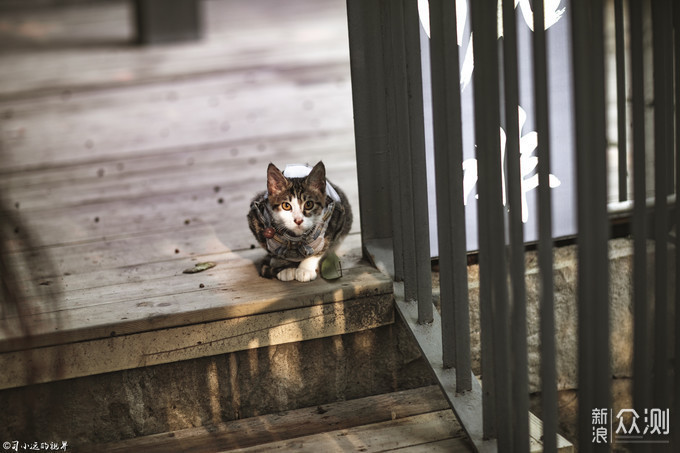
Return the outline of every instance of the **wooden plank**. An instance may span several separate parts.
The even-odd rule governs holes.
[[[25,295],[29,297],[43,296],[45,287],[49,287],[51,295],[57,297],[61,294],[73,294],[78,291],[100,288],[103,296],[107,292],[114,293],[116,285],[133,285],[146,282],[150,290],[160,278],[170,283],[185,269],[199,262],[213,261],[219,265],[206,275],[227,270],[244,269],[246,273],[251,274],[256,261],[265,255],[265,251],[258,246],[251,249],[232,252],[223,250],[222,243],[215,238],[214,231],[204,235],[201,230],[193,230],[188,235],[178,236],[172,233],[77,245],[61,248],[58,252],[50,251],[60,259],[53,269],[48,268],[45,263],[34,259],[26,263],[20,258],[31,259],[30,253],[20,253],[14,256],[16,274],[20,275]],[[359,234],[355,233],[347,236],[336,251],[344,270],[348,270],[365,264],[362,260]],[[173,251],[172,245],[183,247],[178,254]],[[62,308],[68,307],[64,298]],[[32,311],[26,306],[27,312]]]
[[[378,327],[392,323],[394,319],[393,297],[388,294],[374,297],[365,297],[338,302],[225,320],[95,340],[0,354],[0,389],[9,388],[161,364],[238,351],[345,334]]]
[[[193,287],[181,292],[170,286],[165,294],[148,297],[144,293],[132,298],[127,297],[116,302],[84,306],[53,312],[46,311],[21,318],[21,322],[15,317],[0,320],[0,351],[7,351],[95,339],[217,320],[228,319],[295,308],[332,303],[355,298],[391,294],[391,281],[369,266],[360,266],[347,271],[341,279],[330,281],[319,279],[305,284],[263,279],[257,276],[254,269],[249,272],[234,272],[240,277],[234,281],[225,281],[211,275],[196,274],[188,277],[194,281]],[[27,326],[32,335],[26,339],[21,325]],[[199,288],[201,281],[205,287]]]
[[[152,231],[185,228],[186,219],[197,224],[211,225],[227,233],[226,246],[232,249],[246,248],[253,241],[245,219],[251,199],[263,189],[265,178],[252,171],[234,181],[228,181],[224,173],[211,177],[201,174],[175,175],[163,175],[163,184],[167,189],[146,185],[154,182],[139,183],[140,194],[129,193],[112,199],[106,183],[92,184],[88,201],[83,195],[68,197],[81,187],[63,189],[40,188],[48,195],[41,197],[41,193],[23,194],[16,190],[10,190],[8,194],[21,208],[13,212],[32,233],[39,238],[43,245],[57,245],[137,235]],[[336,174],[335,183],[346,192],[352,206],[357,206],[358,196],[355,180],[355,169],[350,167],[334,172],[331,167],[328,172]],[[201,188],[184,187],[184,182],[193,178],[203,182]],[[121,192],[116,187],[131,187],[129,183],[122,181],[117,185],[112,183],[110,192]],[[357,231],[360,224],[357,220],[352,227]]]
[[[0,187],[4,191],[15,191],[21,202],[21,211],[54,207],[53,203],[63,203],[59,207],[98,201],[105,195],[104,200],[126,199],[147,195],[150,187],[154,189],[152,194],[184,191],[216,185],[230,185],[237,181],[254,178],[251,184],[264,179],[266,166],[258,168],[256,163],[265,159],[278,164],[308,162],[312,163],[323,158],[327,168],[327,177],[339,185],[345,173],[355,168],[357,163],[347,158],[353,155],[353,140],[351,128],[339,130],[309,133],[272,135],[242,140],[230,140],[214,136],[212,141],[189,147],[162,146],[155,150],[128,156],[86,158],[76,162],[44,164],[1,173]],[[183,176],[183,187],[169,185],[167,180],[176,181],[179,176]],[[89,192],[94,188],[104,192],[97,197]],[[237,174],[228,175],[228,169],[239,169]],[[46,203],[41,199],[45,196],[50,196],[50,203]],[[50,192],[60,190],[59,196]],[[148,183],[153,178],[153,184]]]
[[[385,451],[393,452],[416,453],[420,453],[439,452],[444,453],[449,452],[470,452],[474,451],[468,439],[459,437],[457,438],[451,438],[417,445],[413,445],[387,450]]]
[[[437,385],[373,396],[347,401],[336,402],[322,406],[299,409],[280,414],[271,414],[223,423],[207,428],[201,427],[131,439],[112,444],[96,445],[91,450],[112,453],[131,451],[143,451],[147,453],[176,452],[210,453],[221,450],[232,450],[272,442],[376,423],[406,418],[415,415],[435,412],[447,409],[448,405]]]
[[[89,159],[118,159],[165,148],[199,146],[214,142],[224,142],[227,149],[245,140],[257,141],[258,145],[266,145],[269,137],[310,134],[315,135],[324,131],[351,130],[351,109],[349,80],[340,86],[334,81],[306,86],[292,85],[283,79],[269,84],[255,83],[247,90],[238,90],[238,99],[230,99],[224,92],[224,77],[214,77],[209,83],[192,80],[149,87],[122,88],[82,95],[83,99],[71,101],[65,106],[63,101],[51,99],[0,104],[5,116],[0,126],[5,144],[0,170],[6,171],[53,163],[71,163]],[[202,93],[192,97],[188,92],[196,86],[204,85]]]
[[[408,417],[396,420],[302,437],[255,446],[237,450],[244,453],[287,451],[293,450],[303,453],[314,453],[322,451],[333,451],[337,452],[348,451],[374,452],[395,451],[412,447],[431,448],[435,447],[437,441],[453,439],[460,435],[455,428],[455,417],[451,410],[442,411]],[[471,445],[462,440],[454,443],[457,451],[472,451]]]
[[[136,48],[129,45],[133,38],[127,2],[81,5],[26,12],[8,11],[3,13],[4,64],[0,76],[0,98],[17,97],[36,92],[59,93],[74,86],[98,88],[115,84],[136,83],[183,77],[189,74],[218,72],[227,69],[242,69],[275,64],[289,66],[298,61],[315,62],[348,58],[344,1],[288,1],[285,6],[274,0],[266,0],[245,6],[217,0],[204,1],[206,24],[206,37],[197,45],[171,45],[148,48]],[[44,65],[59,64],[60,71],[37,71],[36,62],[28,50],[39,51]],[[56,57],[57,63],[44,59],[49,50]],[[28,21],[32,25],[28,31],[20,26]]]

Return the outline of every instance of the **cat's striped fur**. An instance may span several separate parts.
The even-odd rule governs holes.
[[[317,278],[319,261],[330,251],[334,250],[350,230],[352,222],[352,212],[345,194],[335,186],[331,185],[338,199],[327,192],[326,185],[331,183],[326,180],[324,163],[320,162],[314,166],[306,177],[286,177],[275,165],[270,163],[267,170],[267,190],[257,195],[253,200],[247,217],[250,228],[258,242],[269,253],[258,265],[259,275],[268,278],[277,278],[284,281],[295,280],[308,282]]]

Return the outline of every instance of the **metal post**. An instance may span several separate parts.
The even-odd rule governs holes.
[[[418,317],[420,323],[430,323],[433,319],[433,311],[431,277],[426,166],[423,103],[423,92],[421,62],[420,25],[417,0],[403,0],[403,23],[405,52],[404,69],[406,76],[406,91],[401,93],[407,101],[408,123],[403,125],[409,129],[408,155],[407,168],[402,169],[410,174],[410,200],[412,204],[412,217],[404,220],[411,223],[409,230],[413,230],[413,236],[404,236],[404,260],[412,260],[415,264],[415,274],[404,276],[405,290],[408,299],[410,293],[418,302]]]
[[[503,2],[503,81],[505,108],[507,177],[506,181],[509,213],[510,269],[512,294],[511,313],[512,399],[512,421],[514,452],[529,451],[529,425],[526,415],[529,410],[526,303],[524,241],[524,230],[522,220],[520,154],[519,141],[520,141],[518,112],[519,96],[516,15],[513,2]]]
[[[135,21],[137,32],[137,40],[139,44],[152,44],[200,39],[202,32],[201,3],[197,0],[134,0]]]
[[[642,0],[630,0],[629,7],[630,49],[632,101],[632,122],[633,174],[633,194],[634,204],[632,224],[634,243],[633,292],[634,330],[633,375],[633,406],[639,408],[651,407],[651,389],[650,382],[651,358],[649,319],[649,306],[647,294],[647,260],[648,210],[646,204],[646,172],[644,66],[643,53],[643,15]],[[638,451],[650,451],[642,446]]]
[[[384,87],[386,70],[383,65],[383,42],[380,9],[380,2],[376,0],[347,0],[348,30],[350,53],[355,140],[360,208],[362,242],[364,246],[374,240],[388,240],[392,238],[393,230],[390,189],[391,185],[390,162],[393,160],[388,152],[386,119],[387,103]]]
[[[579,267],[578,294],[579,324],[579,433],[579,451],[586,452],[596,449],[609,450],[609,445],[592,444],[590,436],[584,434],[592,431],[591,410],[598,408],[611,408],[609,359],[608,240],[606,152],[604,82],[603,9],[602,0],[572,0],[572,45],[574,72],[575,117],[578,201],[578,263]]]
[[[510,375],[509,358],[510,353],[507,280],[504,216],[502,198],[502,178],[499,130],[500,122],[499,63],[497,49],[497,2],[490,0],[471,2],[472,27],[475,38],[474,50],[475,132],[479,170],[478,189],[479,196],[480,278],[480,313],[482,328],[483,389],[487,402],[484,406],[485,436],[497,435],[499,446],[512,446],[512,432],[507,415],[510,411],[510,382],[505,377]],[[492,360],[484,359],[491,351]],[[495,399],[495,408],[489,403]],[[492,350],[483,349],[491,344]],[[492,370],[487,368],[493,361]],[[492,419],[495,415],[495,426]]]
[[[652,2],[654,79],[654,176],[655,206],[654,210],[655,268],[655,291],[653,389],[653,403],[657,408],[667,404],[669,391],[668,366],[669,357],[668,330],[668,238],[668,209],[666,200],[672,177],[668,179],[668,167],[672,167],[669,154],[672,149],[672,108],[669,104],[672,100],[672,90],[670,86],[672,70],[672,54],[669,59],[667,48],[672,36],[671,7],[667,0],[656,0]]]
[[[538,171],[539,233],[538,256],[541,286],[540,313],[541,363],[540,369],[544,452],[556,452],[557,416],[557,398],[555,352],[555,340],[553,268],[552,213],[552,204],[549,180],[551,151],[550,146],[549,111],[548,104],[546,35],[544,19],[544,7],[543,0],[534,0],[534,25],[533,42],[534,68],[534,84],[536,123],[538,140]]]
[[[440,0],[432,0],[430,4],[431,56],[431,70],[433,98],[433,115],[439,248],[443,363],[445,367],[456,367],[456,392],[471,390],[470,340],[465,221],[463,194],[461,102],[455,2]]]
[[[670,410],[676,414],[680,414],[680,364],[678,360],[680,353],[680,292],[677,286],[680,279],[680,235],[678,231],[680,227],[680,209],[678,209],[678,195],[680,195],[680,113],[679,109],[680,103],[680,6],[677,1],[673,3],[674,52],[675,70],[675,89],[674,93],[675,105],[675,192],[676,196],[675,215],[676,234],[675,240],[675,350],[674,387],[673,391],[674,399],[674,407]],[[674,445],[676,449],[680,443],[680,424],[676,418],[671,426]]]

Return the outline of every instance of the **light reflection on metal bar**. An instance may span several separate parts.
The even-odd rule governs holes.
[[[614,0],[615,18],[615,38],[617,102],[617,121],[618,143],[618,201],[625,201],[628,199],[627,176],[627,143],[626,110],[625,44],[624,35],[624,11],[623,0]]]

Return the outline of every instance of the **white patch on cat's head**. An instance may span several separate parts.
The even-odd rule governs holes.
[[[307,230],[311,229],[320,219],[321,215],[319,214],[313,213],[305,215],[303,207],[297,197],[292,197],[290,200],[278,206],[278,208],[274,210],[273,215],[276,223],[283,226],[295,234],[300,235],[304,234]]]

